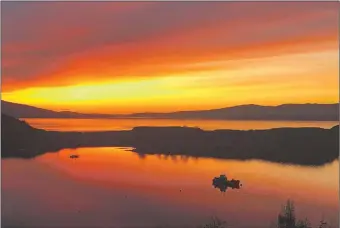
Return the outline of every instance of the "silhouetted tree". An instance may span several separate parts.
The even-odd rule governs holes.
[[[299,220],[297,224],[296,223],[296,228],[311,228],[311,225],[307,218],[304,220]]]
[[[286,204],[286,205],[283,206],[281,212],[278,216],[278,227],[281,228],[296,228],[296,222],[295,211],[295,207],[293,201],[289,200],[288,200]]]
[[[294,201],[288,200],[286,204],[287,205],[282,206],[282,209],[278,216],[277,227],[280,228],[312,228],[311,224],[307,218],[303,219],[305,220],[300,220],[296,221]],[[320,225],[316,228],[330,228],[330,227],[327,222],[326,223],[323,219],[320,221]]]

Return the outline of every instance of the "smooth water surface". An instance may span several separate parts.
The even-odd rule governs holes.
[[[25,118],[24,120],[29,124],[34,127],[47,130],[64,131],[99,131],[122,130],[128,130],[138,126],[177,126],[198,127],[204,130],[229,129],[239,130],[260,129],[266,129],[284,127],[310,127],[331,128],[339,123],[335,121],[248,121],[226,120],[187,120],[165,119],[142,119],[138,118],[132,119],[65,119]]]
[[[270,227],[270,223],[275,221],[282,205],[289,198],[295,200],[297,215],[301,218],[308,217],[314,226],[323,217],[332,223],[335,228],[338,224],[338,195],[339,165],[337,161],[321,167],[313,167],[291,166],[261,161],[243,161],[156,155],[141,156],[128,150],[128,148],[79,148],[77,149],[64,149],[57,153],[48,153],[31,160],[17,159],[2,159],[2,225],[28,227],[63,227],[67,228],[80,227],[195,227],[209,220],[210,216],[217,216],[227,221],[233,227]],[[212,178],[221,174],[225,173],[228,177],[241,180],[243,187],[223,193],[212,187]],[[70,154],[79,154],[79,159],[69,159]]]

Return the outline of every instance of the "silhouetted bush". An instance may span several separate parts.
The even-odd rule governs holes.
[[[289,200],[287,200],[286,205],[283,206],[281,211],[278,216],[278,223],[277,227],[280,228],[312,228],[311,224],[307,218],[303,220],[299,220],[297,221],[295,213],[295,206],[293,201]],[[323,220],[321,220],[319,225],[318,228],[330,228],[330,226]]]
[[[201,228],[226,228],[226,222],[216,217],[212,217],[210,222],[200,227]]]
[[[312,228],[311,224],[307,218],[303,220],[297,220],[295,213],[295,206],[293,201],[289,200],[287,200],[286,204],[282,206],[281,211],[278,215],[277,220],[277,224],[274,223],[269,227],[274,228]],[[217,217],[213,217],[210,222],[206,224],[199,227],[200,228],[225,228],[227,227],[227,223]],[[319,226],[315,227],[318,228],[332,228],[326,221],[322,220],[321,219]]]

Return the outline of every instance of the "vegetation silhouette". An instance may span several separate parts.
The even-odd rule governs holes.
[[[210,222],[208,222],[208,223],[198,227],[199,228],[226,228],[227,226],[227,222],[222,220],[217,217],[212,217]]]
[[[86,132],[65,132],[47,131],[34,128],[24,122],[9,116],[2,114],[2,126],[1,150],[3,158],[10,157],[32,158],[43,153],[57,151],[66,148],[111,146],[136,148],[132,151],[139,153],[141,157],[146,154],[163,154],[171,157],[172,155],[246,160],[251,159],[258,159],[276,162],[304,165],[322,165],[338,159],[339,143],[339,125],[330,129],[312,128],[282,128],[266,130],[254,130],[246,131],[226,130],[204,131],[198,128],[172,127],[137,127],[128,131]]]
[[[277,227],[280,228],[312,228],[312,226],[308,218],[302,219],[297,219],[296,216],[295,205],[293,201],[288,199],[285,205],[282,206],[281,211],[278,215],[277,222]],[[319,224],[317,228],[329,228],[331,227],[327,222],[322,219]]]
[[[271,228],[313,228],[311,224],[307,218],[303,219],[304,220],[298,219],[296,218],[295,209],[295,205],[293,201],[288,199],[285,205],[282,205],[281,210],[277,217],[277,223]],[[208,221],[208,223],[198,227],[199,228],[227,228],[227,222],[222,220],[217,217],[213,217],[209,223]],[[316,228],[331,228],[333,227],[326,222],[326,221],[322,219],[319,224]]]

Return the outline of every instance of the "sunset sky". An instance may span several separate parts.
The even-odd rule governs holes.
[[[218,108],[243,104],[275,105],[285,103],[338,103],[339,45],[338,41],[339,29],[339,2],[73,2],[2,2],[2,99],[4,100],[56,110],[69,110],[81,112],[114,113],[125,113],[151,111],[161,112]]]

